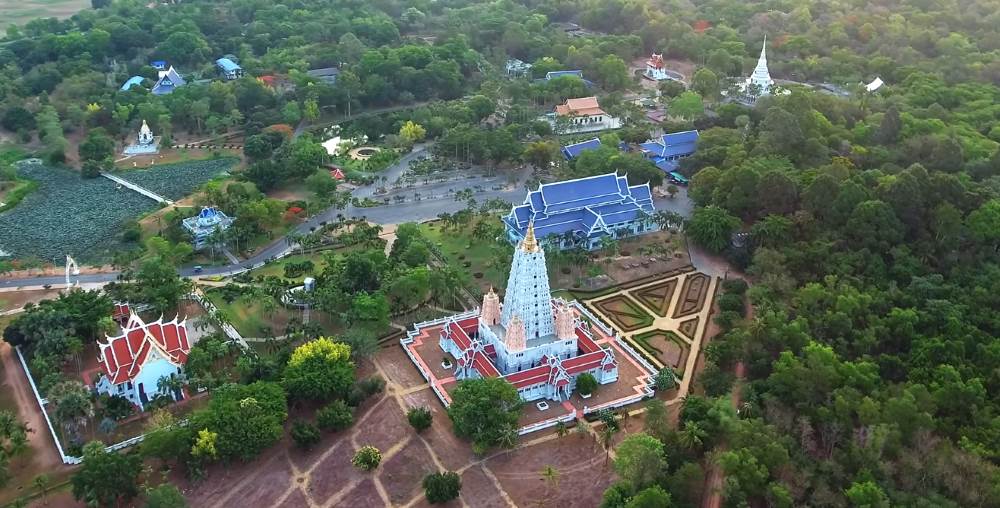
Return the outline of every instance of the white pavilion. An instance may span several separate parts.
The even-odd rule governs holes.
[[[159,140],[153,134],[146,121],[147,120],[143,120],[135,143],[128,145],[124,150],[124,155],[136,155],[155,154],[159,152]]]

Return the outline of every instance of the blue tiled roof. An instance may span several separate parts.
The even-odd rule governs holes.
[[[568,70],[564,71],[551,71],[546,73],[545,79],[548,80],[566,76],[575,76],[583,79],[583,75],[582,70]]]
[[[661,157],[656,157],[652,160],[656,166],[663,171],[668,173],[677,169],[678,165],[678,162],[665,159]]]
[[[230,59],[228,58],[220,58],[215,61],[216,65],[220,67],[223,71],[228,72],[236,71],[241,69],[241,67]]]
[[[540,237],[555,234],[562,235],[571,230],[580,235],[596,234],[609,225],[625,223],[655,211],[648,184],[629,186],[626,177],[610,173],[609,174],[543,185],[537,190],[530,192],[522,205],[513,207],[510,213],[503,217],[504,222],[522,238],[529,223],[534,220],[535,233]]]
[[[542,184],[540,190],[546,204],[550,205],[555,204],[571,202],[618,192],[617,177],[615,173],[608,174],[549,184]]]
[[[144,79],[142,76],[131,76],[120,88],[121,91],[126,91],[135,86],[141,85]]]
[[[176,71],[173,67],[170,67],[165,75],[159,79],[150,92],[156,95],[160,95],[169,94],[175,88],[185,85],[186,81]]]
[[[578,143],[567,145],[562,148],[562,153],[566,159],[572,159],[577,157],[584,151],[600,148],[602,146],[599,138],[596,138]]]
[[[663,144],[668,145],[674,144],[695,143],[699,138],[699,132],[694,130],[693,130],[664,134],[662,137]]]
[[[160,60],[156,60],[158,61],[154,61],[150,62],[151,67],[158,70],[166,70],[167,66],[166,61]]]

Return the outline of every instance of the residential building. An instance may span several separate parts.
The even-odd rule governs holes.
[[[502,219],[505,225],[508,240],[515,245],[526,238],[529,228],[543,245],[559,249],[583,248],[589,251],[599,248],[604,238],[616,239],[625,238],[652,232],[658,229],[652,219],[655,210],[649,183],[630,186],[625,176],[611,173],[549,184],[540,184],[537,190],[529,192],[522,205],[515,206]]]
[[[99,349],[98,361],[101,368],[95,388],[99,393],[126,398],[141,409],[151,400],[160,395],[166,395],[177,401],[184,397],[183,390],[163,388],[160,379],[180,377],[191,347],[186,328],[186,320],[180,321],[175,317],[172,321],[164,322],[162,318],[146,324],[137,314],[131,314],[124,326],[120,335],[107,336],[107,343],[98,343]]]
[[[507,60],[505,67],[506,76],[514,78],[529,76],[531,71],[532,65],[515,58],[512,58]]]
[[[572,160],[579,156],[582,152],[599,148],[602,146],[599,138],[594,138],[589,140],[568,145],[562,147],[562,153],[567,160]]]
[[[173,66],[171,66],[166,70],[160,70],[158,73],[158,79],[151,90],[151,93],[155,95],[163,95],[171,93],[174,89],[185,85],[187,83],[180,74],[175,70]]]
[[[555,128],[562,133],[585,132],[592,132],[621,127],[620,120],[606,113],[600,106],[597,97],[585,97],[583,98],[569,99],[563,104],[557,105],[551,120]],[[560,118],[565,119],[565,122],[560,122]]]
[[[216,59],[215,63],[221,76],[226,80],[234,80],[244,76],[244,71],[241,66],[240,66],[231,59],[227,57]]]
[[[309,70],[305,73],[309,76],[327,84],[334,85],[336,82],[340,72],[338,68],[332,67],[328,67],[326,68],[320,68]]]
[[[501,377],[512,384],[524,401],[543,399],[566,402],[574,390],[578,377],[586,372],[593,375],[601,385],[618,381],[618,364],[612,350],[596,343],[587,326],[579,319],[570,304],[553,299],[550,294],[544,251],[534,235],[533,226],[529,224],[524,238],[516,248],[502,305],[498,296],[492,289],[484,297],[480,315],[458,319],[451,317],[440,333],[439,346],[456,359],[455,376],[459,380],[492,377]]]
[[[664,134],[659,138],[642,143],[639,147],[641,152],[662,170],[668,173],[676,170],[680,159],[690,156],[696,151],[699,133],[695,130]]]
[[[232,224],[234,219],[229,217],[223,212],[213,207],[203,207],[200,213],[194,217],[189,217],[182,220],[182,226],[191,236],[193,246],[196,250],[200,250],[211,243],[213,235],[219,230],[226,231]]]

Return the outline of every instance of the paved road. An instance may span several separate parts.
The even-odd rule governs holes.
[[[349,205],[343,210],[332,207],[310,218],[295,228],[294,233],[305,234],[319,227],[322,222],[334,222],[338,214],[348,217],[362,217],[371,222],[384,225],[430,220],[442,213],[453,213],[465,208],[465,204],[449,197],[417,201],[366,208]],[[262,265],[269,259],[284,255],[293,249],[284,237],[273,242],[252,257],[242,262],[221,266],[205,267],[202,272],[196,274],[192,268],[181,269],[180,274],[186,277],[222,275],[226,276],[238,274],[250,268]],[[525,197],[524,180],[528,174],[525,170],[516,184],[504,190],[485,190],[474,195],[477,201],[482,202],[489,199],[497,198],[519,204]],[[654,201],[658,210],[672,210],[686,217],[690,216],[693,206],[683,188],[675,198],[659,198]],[[10,279],[0,279],[0,288],[39,286],[49,284],[55,286],[64,284],[66,278],[62,276]],[[389,182],[396,180],[409,166],[409,162],[425,154],[430,145],[420,145],[384,172]],[[81,275],[73,278],[83,285],[114,281],[119,276],[117,272]],[[360,186],[352,192],[353,197],[363,198],[372,196],[379,184]],[[478,182],[475,178],[453,183],[456,189],[474,187]]]

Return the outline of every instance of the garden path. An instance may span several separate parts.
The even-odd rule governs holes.
[[[696,313],[687,314],[678,318],[672,317],[682,297],[685,279],[699,272],[688,272],[665,279],[656,280],[589,300],[584,301],[588,308],[622,335],[635,347],[642,348],[633,341],[632,337],[656,330],[672,331],[682,340],[689,344],[690,349],[685,366],[684,375],[680,382],[676,397],[667,402],[669,404],[678,403],[689,393],[694,376],[695,367],[709,325],[712,308],[712,301],[720,280],[718,277],[711,276],[704,303]],[[653,318],[652,324],[626,333],[619,329],[617,321],[604,313],[595,303],[609,299],[624,296],[634,302]],[[633,298],[632,295],[645,288],[657,285],[672,279],[677,281],[676,289],[672,293],[666,316],[660,316],[650,310],[641,299]],[[689,340],[684,333],[679,332],[681,321],[687,321],[697,316],[698,322],[693,340]]]

